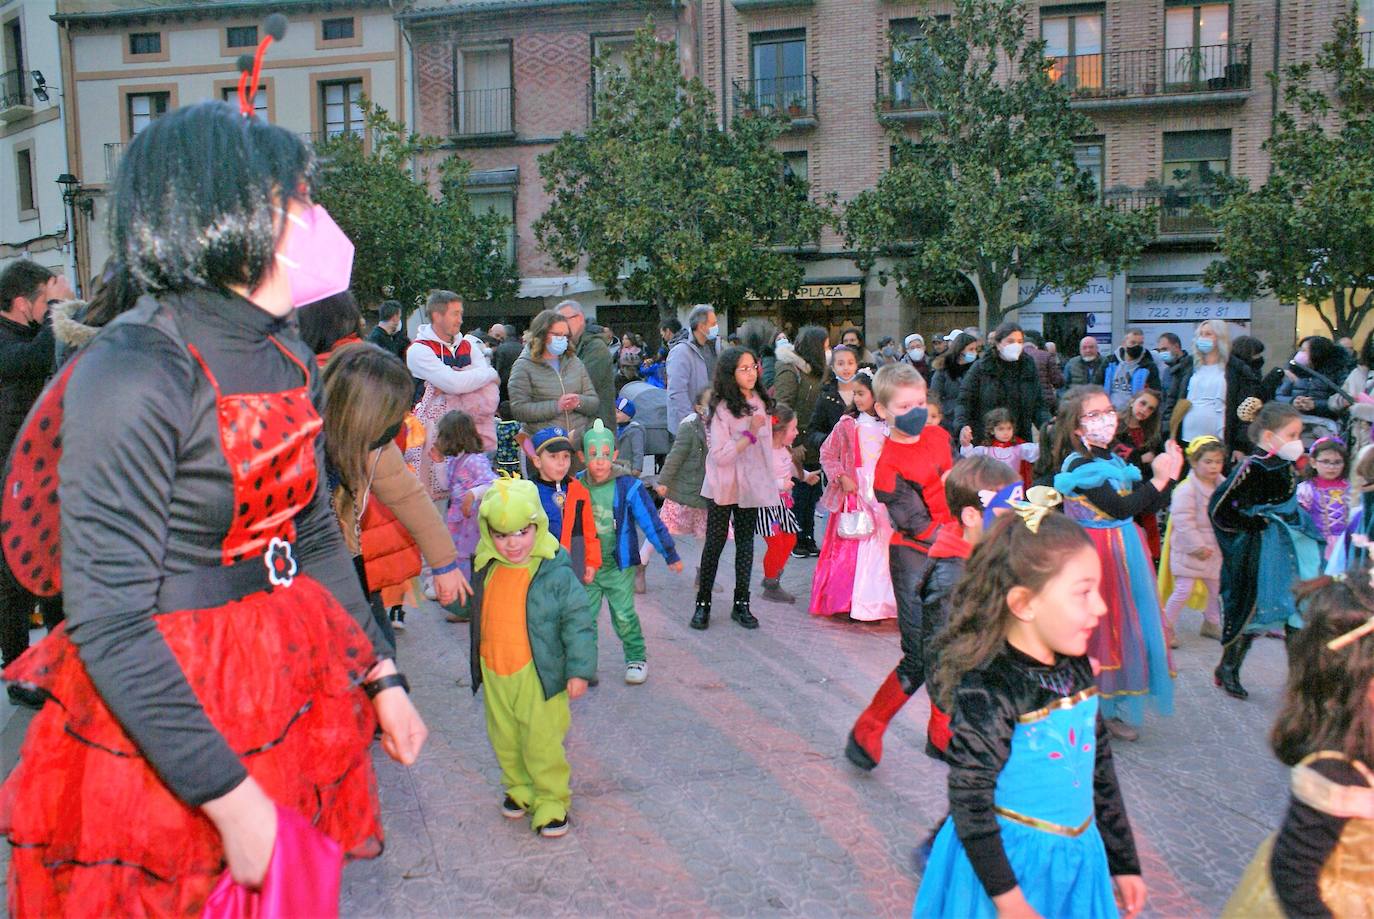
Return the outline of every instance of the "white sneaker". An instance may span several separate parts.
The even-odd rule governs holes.
[[[647,662],[636,661],[628,663],[624,680],[628,684],[634,685],[643,684],[647,679]]]
[[[426,598],[432,601],[437,601],[437,592],[432,580],[427,580],[423,582],[423,593]]]

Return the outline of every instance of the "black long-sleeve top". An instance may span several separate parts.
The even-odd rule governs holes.
[[[1013,732],[1019,717],[1095,685],[1088,657],[1057,657],[1054,666],[1046,665],[1008,645],[983,666],[964,675],[957,691],[946,760],[950,767],[948,782],[951,815],[957,834],[989,898],[1011,891],[1019,883],[1002,846],[994,799],[998,777],[1010,757]],[[1114,769],[1108,732],[1100,715],[1097,721],[1094,781],[1095,819],[1106,848],[1111,875],[1140,875],[1140,865]]]
[[[274,335],[306,364],[317,410],[322,402],[314,358],[282,321],[232,293],[198,292],[145,299],[100,334],[79,357],[64,398],[63,451],[59,467],[65,611],[71,640],[101,697],[175,795],[194,806],[229,792],[247,776],[239,758],[208,719],[156,625],[158,586],[164,576],[222,564],[221,547],[233,516],[233,487],[218,428],[215,391],[185,345],[196,345],[226,395],[277,392],[301,387],[302,371],[267,338]],[[364,629],[380,658],[394,653],[372,618],[323,488],[296,518],[295,552],[300,569],[328,589]],[[322,438],[316,442],[316,468],[325,469]]]
[[[1296,493],[1298,478],[1296,465],[1277,456],[1255,455],[1247,458],[1215,492],[1209,505],[1212,521],[1217,530],[1224,533],[1264,530],[1268,525],[1267,519],[1245,513],[1254,506],[1284,503]]]
[[[1158,490],[1149,479],[1145,479],[1128,494],[1122,496],[1113,485],[1108,483],[1091,488],[1082,488],[1077,491],[1102,512],[1118,520],[1128,520],[1144,513],[1157,513],[1168,506],[1172,489],[1172,482],[1162,491]],[[1090,456],[1079,456],[1068,463],[1068,470],[1072,471],[1094,459],[1110,459],[1113,455],[1109,448],[1092,447]]]
[[[1333,913],[1322,899],[1319,881],[1322,870],[1338,844],[1349,818],[1335,817],[1315,808],[1293,796],[1283,822],[1275,839],[1269,866],[1274,890],[1286,915],[1291,919],[1331,919]],[[1367,781],[1350,763],[1342,760],[1323,759],[1310,762],[1310,767],[1325,778],[1341,785],[1368,787]]]
[[[20,323],[0,314],[0,463],[7,457],[24,419],[54,369],[56,348],[51,317],[47,315],[41,323]]]

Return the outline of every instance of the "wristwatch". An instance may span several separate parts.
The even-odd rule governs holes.
[[[409,695],[410,687],[404,674],[398,672],[377,678],[377,679],[362,683],[362,688],[369,698],[374,698],[384,690],[397,686],[403,688]]]

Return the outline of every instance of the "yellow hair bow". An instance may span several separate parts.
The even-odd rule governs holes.
[[[1190,460],[1195,458],[1203,449],[1212,446],[1222,446],[1220,439],[1212,435],[1202,435],[1190,441],[1186,452],[1187,456]]]
[[[1044,518],[1062,504],[1062,496],[1055,489],[1045,486],[1035,486],[1027,490],[1025,501],[1012,501],[1011,505],[1031,533],[1037,533]]]

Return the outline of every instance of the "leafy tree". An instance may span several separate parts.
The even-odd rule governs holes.
[[[809,200],[807,183],[798,177],[784,178],[784,159],[770,144],[782,130],[780,118],[743,116],[724,129],[718,125],[709,93],[700,81],[681,76],[675,44],[656,41],[651,22],[636,35],[624,72],[599,58],[595,116],[584,135],[564,134],[553,149],[538,158],[550,205],[534,226],[540,244],[563,270],[572,271],[585,259],[588,273],[612,297],[646,301],[665,313],[689,303],[737,304],[750,292],[774,297],[802,282],[802,268],[785,248],[814,245],[828,214],[825,207]]]
[[[1327,76],[1326,86],[1314,86],[1312,62],[1287,66],[1281,78],[1285,108],[1276,115],[1274,135],[1263,145],[1271,157],[1272,171],[1265,184],[1252,191],[1246,181],[1234,180],[1236,192],[1216,209],[1222,258],[1210,265],[1205,277],[1234,297],[1247,299],[1270,291],[1282,301],[1312,303],[1333,337],[1353,336],[1374,310],[1374,98],[1374,75],[1366,66],[1354,10],[1337,19],[1334,39],[1322,47],[1315,68]],[[1280,82],[1279,75],[1269,74],[1270,81]]]
[[[465,184],[471,166],[456,155],[445,158],[436,167],[424,166],[414,173],[412,163],[429,160],[438,148],[438,139],[408,133],[381,108],[364,100],[364,126],[371,143],[367,150],[359,134],[345,134],[318,142],[315,150],[321,163],[315,196],[356,245],[352,287],[361,304],[368,307],[390,296],[410,304],[424,298],[432,288],[447,288],[474,299],[497,299],[514,295],[516,271],[505,255],[509,221],[497,214],[472,214]]]
[[[966,275],[979,295],[980,320],[986,327],[1050,289],[1081,290],[1095,275],[1115,273],[1134,260],[1152,234],[1153,211],[1128,212],[1103,205],[1092,179],[1075,166],[1073,138],[1093,131],[1091,120],[1070,108],[1068,90],[1050,77],[1044,42],[1026,39],[1026,8],[1022,0],[956,0],[949,22],[923,15],[919,37],[892,36],[897,49],[890,76],[914,89],[931,112],[914,140],[894,129],[894,161],[875,186],[854,197],[846,208],[843,226],[848,245],[858,253],[860,267],[868,271],[881,256],[895,260],[879,279],[895,278],[902,295],[924,299],[948,290],[950,274]],[[1018,300],[1009,281],[1035,279]]]

